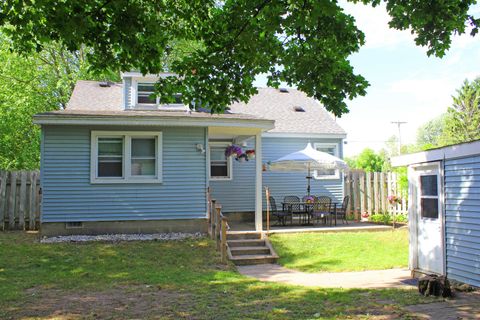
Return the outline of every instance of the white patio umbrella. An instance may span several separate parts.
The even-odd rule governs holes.
[[[341,159],[324,152],[316,150],[308,143],[305,149],[292,153],[271,162],[270,166],[270,170],[275,171],[282,171],[289,172],[296,171],[307,172],[307,195],[310,195],[310,179],[312,179],[311,170],[348,170],[348,165]]]

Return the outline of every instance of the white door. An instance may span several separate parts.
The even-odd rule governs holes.
[[[443,225],[443,208],[441,199],[442,191],[442,186],[440,172],[438,165],[417,168],[417,200],[416,204],[417,228],[417,258],[418,264],[417,268],[424,271],[440,274],[444,274]]]

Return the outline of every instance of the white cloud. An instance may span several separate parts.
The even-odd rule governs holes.
[[[389,28],[388,23],[391,19],[386,10],[385,4],[382,4],[374,8],[369,5],[364,5],[360,3],[354,4],[349,2],[341,1],[340,4],[345,10],[344,11],[355,18],[357,27],[364,32],[366,39],[366,43],[364,48],[394,48],[404,43],[408,42],[413,43],[414,36],[408,31],[401,31]]]

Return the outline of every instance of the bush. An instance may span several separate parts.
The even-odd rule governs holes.
[[[393,223],[393,215],[391,215],[387,213],[383,214],[375,214],[371,215],[370,220],[373,221],[371,222],[388,224]],[[406,223],[408,220],[407,215],[403,214],[399,214],[401,215],[396,215],[395,220],[395,222]]]

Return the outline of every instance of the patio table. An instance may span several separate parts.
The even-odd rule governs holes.
[[[306,225],[310,225],[310,213],[313,209],[314,204],[316,203],[300,201],[302,202],[282,202],[283,209],[287,208],[287,210],[293,214],[297,214],[301,215],[305,214],[307,218],[307,222]],[[303,212],[293,212],[292,210],[292,206],[294,205],[298,205],[303,208]]]

